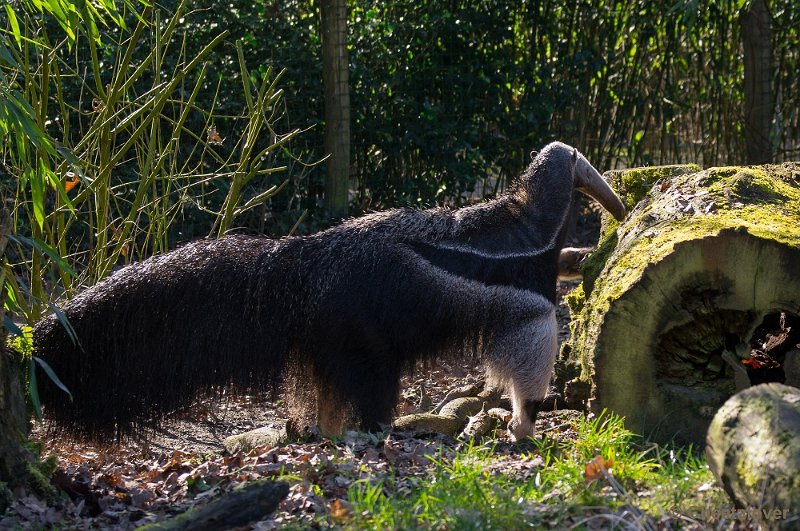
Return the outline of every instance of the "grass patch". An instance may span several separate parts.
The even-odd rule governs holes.
[[[407,478],[400,478],[398,470],[384,479],[364,478],[350,486],[348,497],[352,510],[344,526],[356,528],[403,529],[426,528],[451,529],[515,529],[590,525],[590,521],[600,519],[611,525],[616,523],[645,527],[663,516],[704,520],[703,515],[725,507],[728,502],[721,490],[714,486],[713,478],[704,461],[692,449],[682,450],[649,444],[626,429],[621,418],[606,414],[595,418],[582,418],[574,428],[578,438],[571,442],[546,437],[535,440],[528,451],[509,455],[494,445],[467,445],[448,457],[441,452],[431,459],[432,465],[426,477],[418,478],[413,488],[407,488]],[[607,476],[599,473],[598,463],[607,467]],[[506,469],[503,464],[514,461],[518,466]],[[519,462],[530,465],[520,473]]]

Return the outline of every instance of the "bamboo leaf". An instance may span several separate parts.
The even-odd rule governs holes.
[[[45,187],[44,176],[41,171],[28,171],[28,178],[31,194],[32,206],[35,220],[40,230],[44,227]]]
[[[42,413],[37,381],[36,375],[35,364],[32,356],[29,362],[29,367],[28,392],[35,414],[38,420],[42,421]]]
[[[75,277],[75,273],[73,269],[59,253],[49,245],[41,240],[29,238],[16,234],[14,235],[9,235],[8,238],[16,243],[35,249],[49,257],[54,262],[58,265],[59,268]]]
[[[6,63],[8,67],[14,68],[18,68],[18,64],[16,60],[13,56],[10,50],[5,46],[3,42],[0,42],[0,60]],[[6,82],[5,77],[0,71],[0,83],[5,84]]]
[[[46,172],[47,180],[52,188],[56,191],[66,207],[72,212],[75,212],[75,208],[67,194],[66,183],[61,181],[56,174],[48,168],[44,170]]]
[[[68,336],[73,343],[74,344],[78,344],[78,338],[76,333],[72,325],[62,310],[55,305],[49,303],[48,306],[66,331]]]
[[[72,401],[73,397],[71,393],[66,386],[58,377],[51,367],[42,359],[33,355],[32,360],[39,364],[53,383],[67,394]]]
[[[5,4],[4,7],[8,17],[11,27],[12,33],[16,41],[19,48],[22,49],[22,37],[18,20],[14,11],[10,4]]]
[[[12,127],[12,129],[22,129],[29,141],[33,143],[36,148],[43,150],[50,154],[54,152],[52,144],[47,136],[32,119],[33,111],[27,103],[19,99],[13,94],[7,94],[7,100],[4,102],[6,110],[17,127]]]
[[[20,336],[24,333],[14,322],[9,315],[5,314],[4,313],[3,318],[4,328],[13,334],[13,335]]]

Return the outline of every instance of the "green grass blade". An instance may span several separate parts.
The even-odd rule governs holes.
[[[65,259],[59,255],[59,253],[47,243],[37,239],[29,238],[19,235],[9,235],[8,237],[10,240],[36,250],[46,255],[64,271],[68,272],[71,276],[75,276],[75,271]]]

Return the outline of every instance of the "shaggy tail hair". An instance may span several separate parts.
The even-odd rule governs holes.
[[[149,419],[157,419],[203,394],[236,382],[243,389],[274,388],[286,365],[288,336],[283,323],[274,322],[287,308],[280,295],[290,281],[279,261],[262,268],[265,258],[273,254],[281,244],[268,239],[229,237],[218,240],[203,240],[122,269],[69,301],[63,309],[78,339],[74,341],[54,315],[43,319],[33,328],[36,353],[44,358],[73,394],[73,402],[55,385],[43,385],[40,391],[48,416],[58,421],[59,426],[80,435],[123,436],[139,431]]]

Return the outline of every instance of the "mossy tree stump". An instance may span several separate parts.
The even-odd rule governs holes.
[[[564,345],[558,377],[566,383],[566,397],[571,403],[583,402],[596,411],[607,408],[627,417],[628,426],[654,439],[702,443],[712,416],[729,396],[756,381],[784,381],[783,364],[800,326],[800,163],[769,166],[714,168],[702,171],[692,165],[612,172],[606,176],[632,211],[622,225],[605,218],[598,250],[586,261],[583,286],[569,297],[574,313],[571,340]],[[742,363],[778,326],[779,321],[796,331],[770,354],[774,362],[770,373]]]

